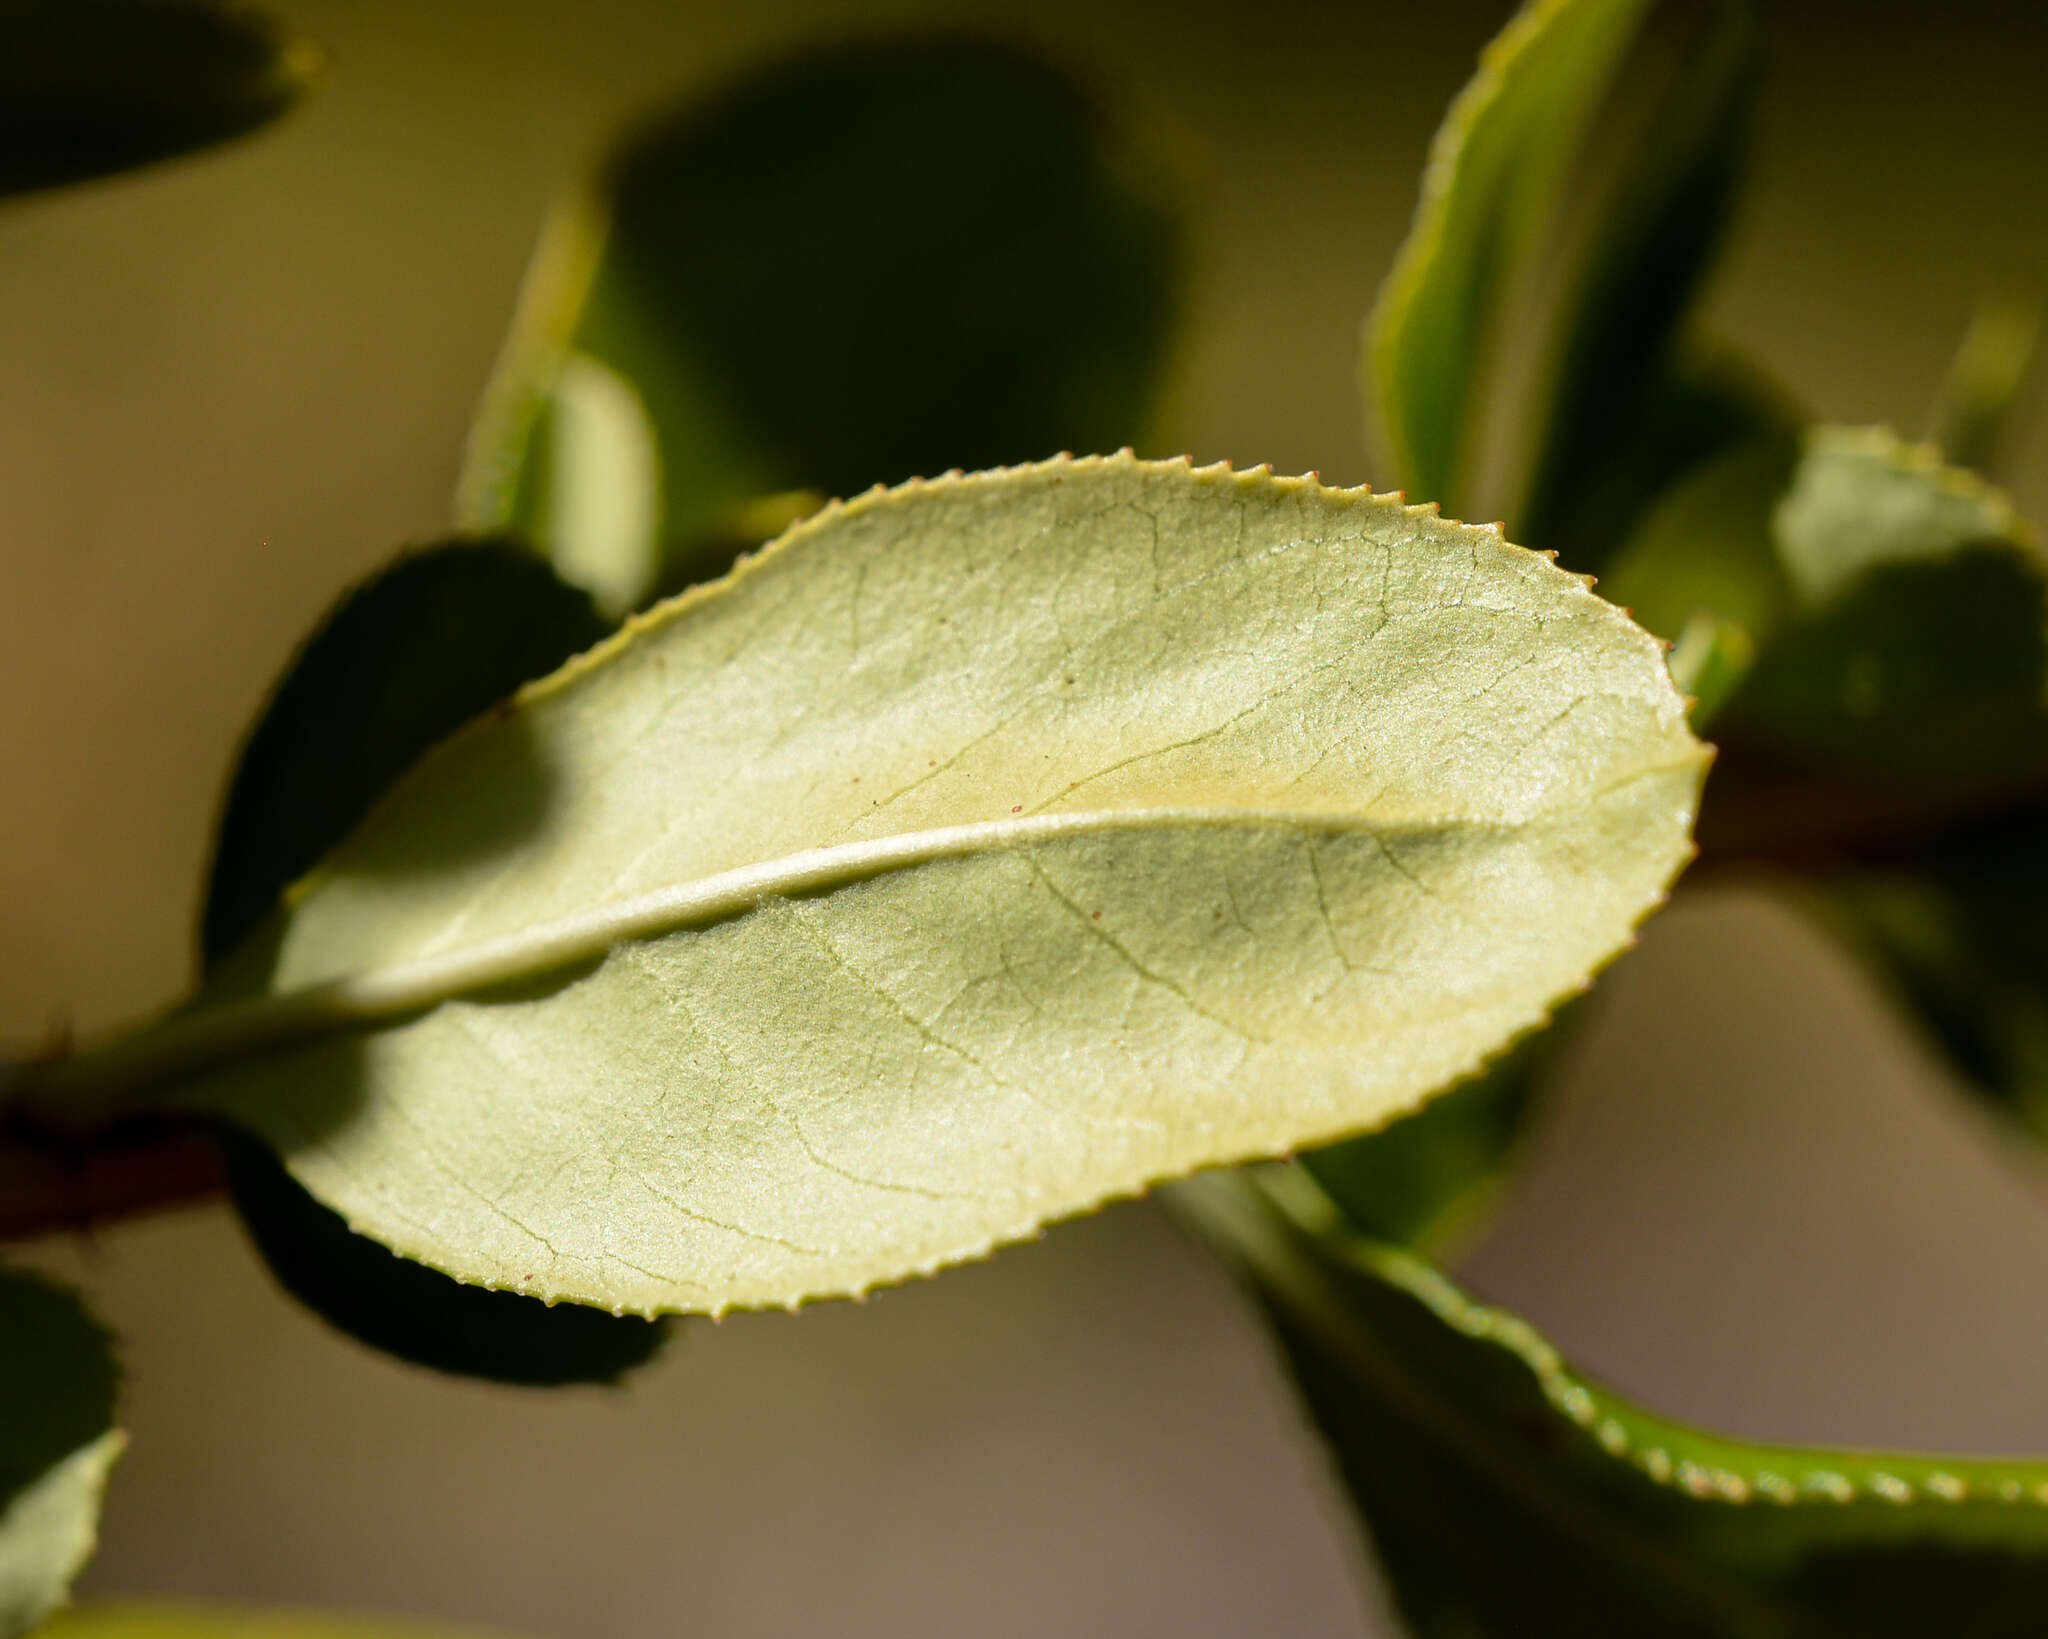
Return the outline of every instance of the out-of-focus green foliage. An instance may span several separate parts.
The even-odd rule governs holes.
[[[318,53],[260,10],[221,0],[0,0],[0,194],[24,192],[129,169],[245,134],[282,114],[302,96],[318,66]]]
[[[433,744],[610,632],[584,593],[561,582],[547,566],[506,542],[459,541],[407,554],[344,597],[297,654],[239,752],[219,819],[200,929],[201,960],[210,966],[243,942],[276,907],[283,892],[358,824],[385,790]]]
[[[1709,860],[1764,859],[1806,874],[1802,894],[1991,1099],[2045,1139],[2048,1132],[2048,568],[2031,533],[1968,467],[1990,465],[2026,392],[2038,320],[2029,306],[1987,303],[1963,342],[1932,423],[1955,465],[1882,431],[1797,427],[1794,415],[1752,371],[1689,336],[1686,314],[1727,215],[1754,97],[1755,47],[1747,6],[1690,12],[1699,30],[1590,227],[1584,266],[1557,307],[1551,398],[1522,430],[1538,453],[1522,528],[1675,645],[1670,665],[1721,743],[1701,834]],[[1386,1130],[1303,1160],[1327,1198],[1298,1171],[1274,1187],[1219,1176],[1190,1186],[1209,1226],[1247,1262],[1414,1626],[1421,1635],[2031,1633],[2048,1589],[2048,1490],[2033,1467],[1839,1457],[1744,1448],[1649,1418],[1573,1376],[1526,1326],[1480,1308],[1387,1243],[1414,1242],[1442,1208],[1494,1190],[1532,1103],[1519,1058]],[[1464,507],[1489,408],[1479,387],[1518,273],[1570,216],[1598,165],[1563,174],[1557,145],[1597,125],[1639,14],[1598,0],[1536,0],[1506,28],[1445,120],[1412,234],[1374,312],[1368,384],[1405,483]]]
[[[213,980],[201,1004],[96,1056],[0,1066],[24,1120],[75,1119],[92,1101],[228,1111],[234,1198],[282,1283],[363,1341],[428,1366],[528,1383],[612,1380],[653,1352],[657,1326],[521,1292],[645,1310],[801,1301],[927,1270],[1154,1179],[1400,1118],[1278,1170],[1198,1176],[1179,1193],[1251,1279],[1423,1639],[1626,1634],[1724,1639],[2033,1634],[2048,1592],[2048,1468],[1748,1446],[1662,1420],[1579,1375],[1522,1322],[1472,1301],[1413,1254],[1468,1234],[1499,1187],[1564,1042],[1554,1027],[1422,1103],[1583,986],[1683,862],[1700,758],[1673,681],[1722,743],[1705,851],[1802,872],[1801,892],[1994,1102],[2048,1139],[2048,567],[2005,499],[1982,481],[2027,394],[2039,313],[1991,302],[1967,333],[1931,420],[1937,452],[1878,431],[1809,427],[1757,371],[1691,324],[1749,149],[1760,58],[1754,1],[1532,0],[1488,49],[1437,138],[1414,225],[1369,321],[1364,378],[1400,484],[1460,512],[1519,487],[1517,528],[1673,643],[1668,659],[1556,569],[1425,508],[1228,470],[1089,459],[868,495],[523,694],[652,595],[704,580],[835,493],[1138,438],[1179,306],[1182,234],[1149,143],[1037,58],[953,37],[814,49],[631,131],[546,233],[469,454],[463,522],[520,537],[411,555],[348,599],[303,651],[245,747],[223,817],[201,936]],[[233,136],[291,102],[310,59],[263,20],[199,0],[0,0],[0,190],[43,187]],[[0,1639],[41,1620],[82,1563],[113,1454],[111,1354],[75,1302],[26,1277],[0,1276]],[[326,1634],[298,1619],[121,1609],[64,1618],[61,1639]]]
[[[344,598],[298,654],[237,761],[220,825],[202,931],[203,955],[210,966],[250,935],[293,881],[355,829],[378,797],[432,745],[607,633],[585,594],[560,582],[546,564],[503,542],[470,540],[408,554]],[[283,1286],[335,1325],[379,1349],[440,1370],[532,1384],[614,1380],[660,1347],[664,1325],[458,1283],[351,1231],[346,1221],[307,1194],[268,1150],[251,1138],[227,1137],[231,1192],[252,1238]]]
[[[1137,134],[1036,58],[964,38],[841,45],[778,64],[709,100],[643,124],[620,145],[586,194],[562,209],[543,244],[473,444],[460,509],[469,527],[520,529],[617,612],[658,591],[709,578],[820,500],[902,480],[1129,444],[1142,436],[1179,303],[1181,236],[1162,165]]]
[[[1558,199],[1586,128],[1647,7],[1647,0],[1534,0],[1485,49],[1477,73],[1455,101],[1432,148],[1413,227],[1368,319],[1362,380],[1385,442],[1394,480],[1416,500],[1436,500],[1455,512],[1467,509],[1489,349],[1517,277],[1551,234]]]
[[[1592,229],[1593,241],[1559,324],[1561,342],[1547,412],[1541,404],[1531,434],[1541,438],[1527,496],[1513,520],[1514,535],[1532,546],[1554,549],[1573,568],[1600,574],[1646,506],[1697,465],[1776,426],[1785,413],[1754,372],[1685,333],[1688,311],[1723,240],[1748,151],[1759,75],[1759,30],[1754,0],[1712,0],[1674,45],[1670,95],[1639,116],[1631,157]]]
[[[1239,1263],[1276,1328],[1304,1397],[1373,1533],[1373,1543],[1417,1639],[1916,1639],[1927,1634],[2010,1639],[2035,1631],[2048,1593],[2048,1465],[1749,1445],[1708,1435],[1645,1411],[1576,1371],[1523,1320],[1473,1300],[1416,1257],[1361,1235],[1298,1168],[1209,1175],[1176,1187],[1176,1199]]]
[[[1995,474],[2013,422],[2033,389],[2040,355],[2042,316],[2040,302],[2009,294],[1981,300],[1957,349],[1930,416],[1928,437],[1955,465]]]
[[[114,1425],[117,1373],[111,1340],[75,1297],[24,1271],[0,1268],[0,1639],[13,1639],[39,1625],[64,1598],[96,1541],[102,1492],[124,1438]]]
[[[1300,1162],[1364,1235],[1440,1257],[1450,1253],[1484,1225],[1506,1178],[1512,1152],[1522,1136],[1535,1098],[1577,1027],[1574,1004],[1567,1004],[1556,1019],[1509,1048],[1478,1074],[1377,1132],[1305,1153]]]

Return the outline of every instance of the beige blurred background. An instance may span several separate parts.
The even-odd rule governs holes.
[[[861,0],[296,0],[289,13],[328,47],[333,73],[314,103],[275,133],[215,156],[0,210],[0,1040],[39,1035],[58,1012],[89,1028],[169,999],[188,977],[188,929],[217,787],[238,735],[291,648],[341,586],[446,523],[461,441],[543,206],[624,113],[815,31],[896,18],[980,19],[1084,59],[1179,122],[1200,179],[1201,288],[1161,449],[1368,478],[1351,372],[1358,318],[1405,225],[1429,129],[1507,5],[1119,0],[871,4]],[[221,1211],[177,1213],[38,1254],[83,1281],[126,1342],[132,1436],[88,1588],[325,1603],[482,1623],[546,1639],[785,1635],[1352,1635],[1385,1631],[1321,1462],[1230,1286],[1151,1209],[1126,1206],[975,1267],[851,1306],[697,1326],[625,1392],[541,1395],[454,1384],[368,1356],[278,1298]],[[1519,1199],[1468,1272],[1611,1379],[1668,1409],[1760,1436],[2048,1452],[2048,1197],[2039,1163],[2007,1153],[1814,933],[1758,895],[1681,905],[1627,962]],[[2048,286],[2048,12],[2026,0],[1919,5],[1783,2],[1758,175],[1711,310],[1819,410],[1915,429],[1975,293],[1999,282]],[[2016,452],[2022,503],[2048,516],[2048,415]]]

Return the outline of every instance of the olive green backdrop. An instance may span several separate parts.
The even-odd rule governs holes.
[[[1359,316],[1405,225],[1429,131],[1505,4],[862,3],[858,0],[301,0],[289,10],[331,53],[330,81],[284,128],[235,150],[0,211],[0,1036],[109,1023],[179,988],[215,791],[235,740],[291,647],[341,585],[445,523],[462,439],[544,203],[628,110],[815,32],[892,19],[983,20],[1085,63],[1169,121],[1198,196],[1199,286],[1168,415],[1150,450],[1369,478],[1351,369]],[[1375,1631],[1331,1488],[1230,1288],[1153,1211],[1128,1206],[977,1267],[858,1305],[685,1328],[670,1358],[623,1392],[543,1396],[446,1383],[363,1354],[278,1299],[221,1211],[176,1214],[40,1254],[87,1284],[128,1345],[132,1432],[89,1588],[335,1602],[481,1622],[549,1639],[770,1635],[1346,1635]],[[1757,895],[1727,895],[1664,918],[1625,968],[1520,1199],[1469,1271],[1612,1379],[1669,1410],[1764,1436],[2048,1452],[2048,1178],[1960,1113],[1939,1073],[1812,933]],[[1756,184],[1710,310],[1818,409],[1914,430],[1976,291],[2005,281],[2048,290],[2048,14],[2035,5],[1785,3]],[[2048,518],[2048,414],[2016,451],[2022,505]]]

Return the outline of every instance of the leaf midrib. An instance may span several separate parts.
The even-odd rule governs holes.
[[[335,1031],[369,1028],[421,1014],[443,1002],[516,983],[536,981],[590,961],[619,945],[722,922],[773,899],[825,892],[872,876],[1084,834],[1178,827],[1268,827],[1316,834],[1367,833],[1382,839],[1441,835],[1450,830],[1516,832],[1540,824],[1555,811],[1545,808],[1514,819],[1469,816],[1435,820],[1376,821],[1358,812],[1243,807],[1151,806],[1018,816],[932,828],[816,848],[726,870],[549,921],[451,952],[356,971],[244,1000],[191,1007],[100,1049],[58,1061],[9,1066],[8,1102],[60,1125],[95,1124],[122,1110],[163,1102],[138,1095],[247,1059],[265,1056]],[[1583,807],[1634,781],[1677,770],[1675,762],[1638,768],[1563,806]]]

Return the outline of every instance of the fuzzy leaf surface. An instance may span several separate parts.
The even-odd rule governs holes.
[[[1178,307],[1182,234],[1158,157],[1063,74],[1015,50],[957,38],[867,40],[804,53],[630,133],[585,195],[560,214],[543,244],[473,443],[460,510],[468,528],[518,528],[617,611],[714,575],[823,498],[907,479],[1131,443],[1142,435]]]
[[[124,1438],[114,1425],[117,1372],[110,1338],[74,1296],[25,1271],[0,1269],[0,1637],[14,1639],[38,1626],[63,1600],[96,1544],[102,1494]]]
[[[304,92],[317,66],[317,54],[260,11],[215,0],[0,0],[0,194],[22,192],[121,171],[243,135],[287,111]]]
[[[917,484],[831,509],[719,584],[676,600],[432,753],[303,887],[272,934],[229,963],[196,1010],[41,1078],[45,1101],[185,1072],[184,1105],[230,1113],[282,1152],[295,1177],[360,1231],[466,1280],[629,1310],[718,1310],[854,1292],[969,1256],[1164,1177],[1370,1129],[1480,1065],[1620,949],[1684,860],[1703,762],[1655,643],[1576,579],[1498,537],[1368,493],[1121,455]]]
[[[1278,1331],[1307,1406],[1329,1443],[1417,1639],[1757,1639],[1882,1639],[1938,1633],[1963,1639],[2013,1639],[2036,1630],[2048,1583],[2048,1464],[1775,1447],[1726,1439],[1652,1414],[1578,1372],[1524,1320],[1477,1302],[1413,1255],[1360,1237],[1302,1173],[1212,1174],[1177,1186],[1176,1198],[1243,1268]]]

